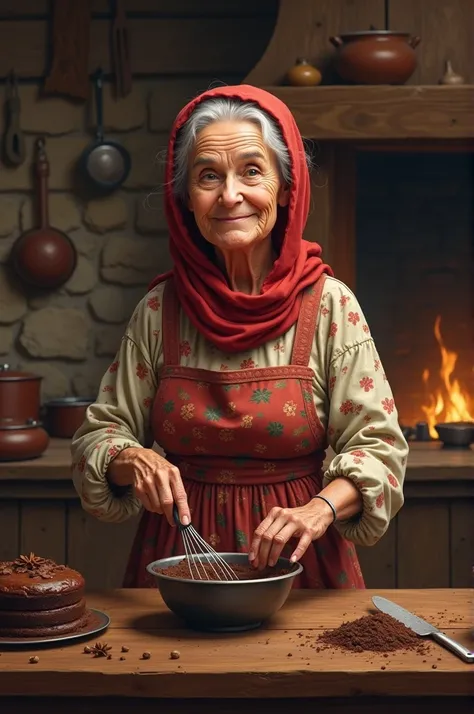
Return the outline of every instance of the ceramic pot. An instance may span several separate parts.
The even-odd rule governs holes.
[[[66,397],[53,400],[48,402],[44,405],[47,430],[51,437],[60,438],[72,438],[76,431],[83,423],[88,406],[96,400],[92,399],[86,399],[78,397]]]
[[[34,420],[29,420],[22,424],[13,424],[8,419],[0,420],[0,461],[21,461],[36,458],[42,455],[46,449],[49,443],[49,437],[46,431],[42,427],[40,423]]]
[[[336,47],[335,68],[341,78],[349,83],[374,85],[387,84],[401,85],[405,83],[413,73],[417,64],[415,49],[421,38],[413,36],[408,33],[387,31],[369,30],[350,33],[330,38],[331,43]]]
[[[12,370],[8,364],[4,364],[0,366],[0,423],[5,419],[9,420],[9,424],[24,424],[29,419],[39,421],[40,403],[40,392],[42,377],[31,373]]]
[[[319,85],[322,79],[322,76],[318,69],[313,66],[306,60],[302,58],[298,58],[294,66],[287,72],[287,80],[290,85],[295,86],[315,86]]]

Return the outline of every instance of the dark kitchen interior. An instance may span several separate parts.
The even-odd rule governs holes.
[[[0,125],[0,367],[0,467],[0,562],[35,553],[78,570],[85,578],[88,598],[111,616],[111,627],[101,636],[107,647],[83,652],[84,642],[61,648],[6,651],[0,639],[0,710],[17,714],[59,706],[73,713],[138,710],[235,714],[245,709],[276,714],[290,706],[308,711],[418,712],[421,700],[435,714],[450,706],[459,714],[472,710],[472,667],[442,648],[396,653],[316,652],[314,632],[369,612],[365,593],[386,595],[472,648],[472,596],[474,557],[474,109],[474,2],[468,0],[249,0],[0,0],[0,97],[5,109]],[[163,155],[175,115],[192,97],[213,85],[245,83],[266,88],[287,103],[314,153],[311,210],[304,237],[320,244],[337,277],[355,291],[373,333],[410,447],[404,488],[405,504],[376,546],[356,548],[368,591],[323,592],[291,600],[262,632],[213,635],[182,630],[156,593],[122,589],[124,570],[139,519],[107,524],[84,512],[70,479],[70,440],[112,360],[133,310],[153,276],[172,267],[163,204]],[[361,68],[347,50],[360,47],[360,32],[372,43],[386,31],[410,66],[388,78],[375,55]],[[122,148],[118,174],[106,189],[85,165],[101,131],[97,104],[102,104],[104,138]],[[19,251],[26,232],[41,226],[38,204],[48,208],[49,230],[61,259],[51,274],[40,261]],[[130,41],[130,54],[120,57],[113,39],[117,25]],[[24,426],[24,438],[4,446],[14,424]],[[306,65],[313,86],[295,85]],[[18,392],[7,377],[19,372]]]

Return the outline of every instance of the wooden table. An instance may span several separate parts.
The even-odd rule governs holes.
[[[319,633],[369,613],[373,591],[294,591],[280,612],[261,629],[246,633],[218,635],[187,630],[166,608],[156,590],[117,590],[88,595],[89,604],[107,612],[111,617],[110,629],[98,639],[112,646],[112,659],[96,658],[83,653],[84,642],[34,650],[0,651],[0,712],[11,713],[65,711],[69,714],[172,712],[176,714],[252,712],[282,714],[297,710],[301,713],[341,712],[391,714],[419,714],[420,706],[430,706],[430,714],[445,713],[447,708],[456,714],[471,714],[474,691],[474,665],[469,665],[436,644],[431,644],[429,655],[399,652],[387,656],[371,653],[354,654],[335,650],[317,652],[306,643],[315,642]],[[473,642],[470,631],[474,604],[473,590],[389,590],[377,592],[416,612],[469,647]],[[180,659],[170,659],[170,650],[180,650]],[[40,662],[31,665],[28,658],[35,652]],[[143,651],[151,652],[150,660],[141,658]],[[130,649],[121,654],[122,644]]]

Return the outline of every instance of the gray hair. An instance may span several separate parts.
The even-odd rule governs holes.
[[[291,171],[291,162],[289,152],[276,121],[263,110],[255,102],[216,97],[202,101],[192,113],[180,131],[175,151],[173,177],[173,192],[185,202],[187,195],[188,167],[189,156],[194,147],[197,135],[207,126],[217,121],[249,121],[258,125],[262,133],[263,139],[268,148],[274,151],[277,159],[280,175],[283,182],[290,186],[292,180]]]

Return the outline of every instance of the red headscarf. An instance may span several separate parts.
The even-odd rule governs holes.
[[[205,92],[190,101],[180,112],[173,125],[167,155],[165,178],[165,209],[170,235],[170,249],[174,264],[173,272],[154,278],[150,288],[173,275],[182,308],[199,332],[225,353],[245,352],[282,335],[297,321],[303,292],[324,273],[332,274],[332,270],[322,262],[320,245],[301,239],[308,215],[310,199],[310,182],[302,139],[291,111],[282,101],[266,91],[249,85],[221,86]],[[287,209],[279,209],[280,218],[272,233],[272,239],[279,254],[258,295],[251,295],[233,291],[220,267],[212,260],[193,235],[192,223],[173,194],[173,159],[177,133],[200,102],[211,97],[225,97],[255,102],[275,119],[280,128],[291,158],[292,185]]]

